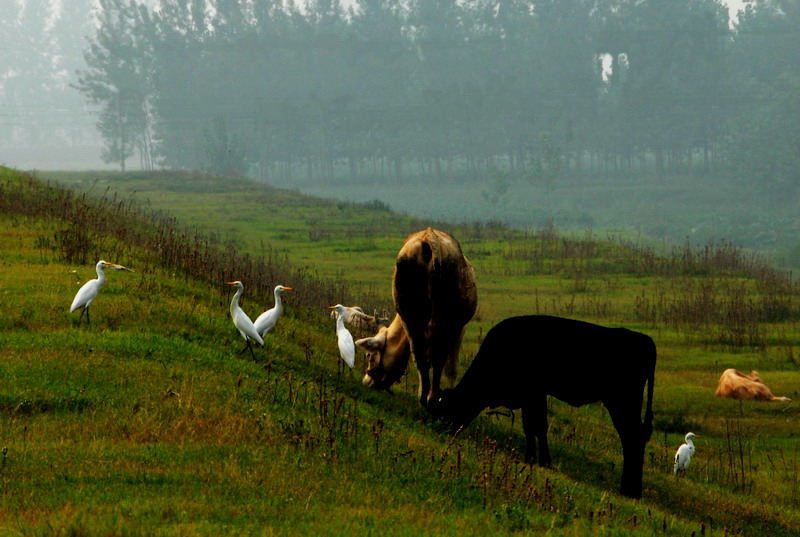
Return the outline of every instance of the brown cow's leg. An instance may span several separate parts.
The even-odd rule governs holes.
[[[426,407],[431,392],[430,385],[430,376],[429,371],[430,367],[427,361],[424,357],[420,359],[415,353],[415,361],[419,376],[419,382],[418,399],[421,406]]]
[[[418,399],[421,406],[426,407],[430,390],[430,366],[428,359],[429,349],[425,331],[417,329],[406,323],[406,328],[409,338],[411,349],[418,372],[419,376],[419,382]]]
[[[539,458],[538,462],[540,466],[550,466],[551,460],[547,438],[547,415],[546,396],[539,397],[531,404],[522,408],[523,429],[526,439],[526,443],[525,462],[532,464],[537,463],[536,448],[538,443]]]
[[[427,397],[427,401],[438,400],[441,393],[441,378],[446,364],[450,357],[451,349],[444,348],[432,341],[429,349],[427,363],[432,368],[431,383]]]
[[[441,392],[441,378],[449,363],[455,373],[460,349],[462,333],[463,328],[446,323],[439,323],[429,335],[428,348],[428,364],[432,369],[432,373],[430,391],[427,396],[428,401],[438,400]]]
[[[431,381],[429,390],[426,399],[428,403],[433,400],[438,400],[441,393],[441,387],[440,389],[443,364],[441,361],[435,361],[431,364],[432,370]]]

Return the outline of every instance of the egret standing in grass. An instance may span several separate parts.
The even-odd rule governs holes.
[[[695,447],[693,443],[693,438],[701,438],[698,436],[691,432],[690,432],[685,435],[685,443],[679,447],[675,455],[673,473],[676,476],[680,474],[684,475],[690,463],[691,458],[695,452]]]
[[[254,322],[255,328],[261,338],[274,327],[283,311],[281,296],[284,291],[290,291],[294,288],[281,285],[277,285],[274,290],[275,303],[274,307],[262,313]]]
[[[251,344],[251,340],[262,346],[264,343],[251,320],[239,305],[240,298],[243,292],[244,286],[241,281],[234,281],[232,282],[225,282],[229,285],[235,286],[237,290],[231,302],[230,309],[230,313],[234,324],[246,342],[246,346],[239,354],[243,353],[245,350],[249,349],[254,360],[255,358]]]
[[[349,331],[344,327],[344,320],[346,313],[345,306],[338,304],[335,306],[329,306],[328,309],[336,310],[336,328],[338,339],[338,346],[341,357],[348,366],[353,369],[355,361],[355,347],[353,338]]]
[[[79,308],[83,308],[78,323],[80,323],[84,314],[86,314],[87,322],[87,326],[90,322],[89,307],[105,283],[106,277],[103,269],[110,268],[116,270],[123,270],[133,272],[124,266],[100,260],[96,265],[97,278],[87,281],[79,290],[74,299],[70,308],[70,314]]]

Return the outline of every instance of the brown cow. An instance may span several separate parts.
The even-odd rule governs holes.
[[[750,376],[744,374],[734,369],[727,369],[723,373],[719,381],[718,387],[715,394],[718,397],[726,397],[743,400],[770,401],[791,401],[790,398],[774,396],[769,389],[763,382],[757,372],[753,370]]]
[[[407,367],[409,355],[413,354],[419,374],[419,402],[425,408],[430,400],[438,399],[442,373],[453,383],[455,379],[459,352],[465,326],[474,314],[477,304],[477,290],[473,268],[463,253],[457,240],[445,232],[430,228],[409,235],[398,254],[392,282],[394,304],[397,314],[390,326],[381,328],[376,336],[359,340],[355,343],[366,350],[368,364],[363,384],[378,389],[387,389],[401,378]]]

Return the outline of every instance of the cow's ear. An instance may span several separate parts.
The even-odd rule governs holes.
[[[385,346],[386,340],[385,334],[382,336],[377,336],[370,338],[365,338],[355,341],[356,345],[369,351],[376,351],[381,349]]]

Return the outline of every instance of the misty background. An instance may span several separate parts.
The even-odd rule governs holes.
[[[242,174],[277,185],[327,197],[378,202],[409,214],[452,221],[495,221],[520,227],[542,227],[642,235],[675,244],[726,240],[765,252],[783,266],[800,266],[800,53],[800,0],[717,1],[713,0],[378,0],[289,2],[268,0],[2,0],[0,14],[0,164],[21,169],[197,169],[221,175]]]

